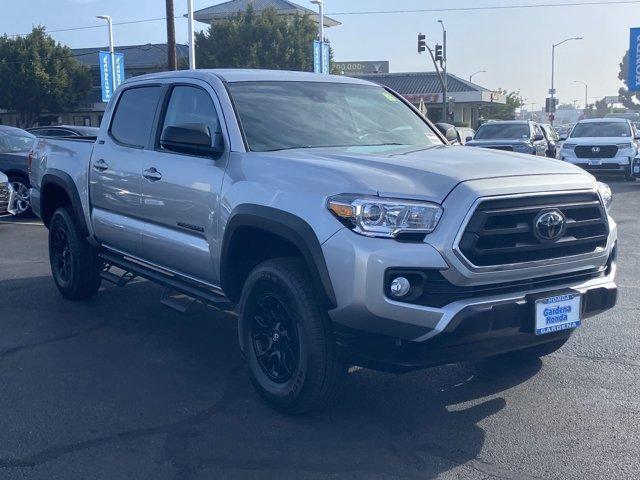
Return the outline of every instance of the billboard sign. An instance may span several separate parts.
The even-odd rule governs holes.
[[[335,68],[339,73],[345,75],[357,75],[379,73],[389,73],[389,61],[350,61],[348,62],[334,62]]]
[[[110,52],[100,51],[99,53],[100,73],[102,92],[102,102],[108,102],[111,98],[115,89],[125,80],[124,61],[124,54],[120,53],[114,53],[114,69],[112,68]],[[115,74],[113,71],[115,68]]]

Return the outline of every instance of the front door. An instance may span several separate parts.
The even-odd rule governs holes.
[[[228,156],[226,153],[215,159],[208,155],[193,155],[173,152],[162,148],[159,140],[162,132],[166,127],[198,124],[207,126],[212,137],[222,131],[218,113],[219,106],[213,90],[205,85],[179,84],[169,88],[165,109],[159,124],[155,147],[144,159],[142,187],[145,224],[143,235],[144,259],[174,271],[214,285],[218,284],[217,244],[218,240],[219,197]]]
[[[124,90],[118,100],[110,127],[109,132],[98,138],[91,157],[90,174],[90,192],[92,208],[92,221],[97,239],[106,246],[137,256],[141,254],[142,244],[142,170],[161,93],[161,86],[143,86]]]

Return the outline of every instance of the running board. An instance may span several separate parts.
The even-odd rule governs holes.
[[[136,277],[141,277],[165,287],[160,301],[165,305],[182,312],[186,311],[191,304],[196,300],[222,310],[231,308],[233,304],[225,296],[210,289],[182,279],[178,276],[163,272],[159,270],[145,266],[139,263],[109,252],[100,252],[99,257],[106,263],[100,275],[103,279],[122,287]],[[124,271],[123,275],[119,276],[109,271],[111,267],[116,267]]]

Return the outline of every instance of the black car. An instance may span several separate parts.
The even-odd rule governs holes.
[[[38,137],[78,137],[93,138],[97,137],[99,130],[97,127],[61,125],[51,126],[34,127],[27,130],[29,132]]]
[[[36,137],[27,131],[17,128],[5,126],[0,126],[0,172],[2,172],[8,177],[11,184],[17,195],[16,208],[16,216],[21,217],[27,216],[31,214],[31,207],[29,191],[30,187],[28,169],[28,158],[31,150],[34,145]]]

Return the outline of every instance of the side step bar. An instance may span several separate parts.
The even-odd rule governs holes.
[[[187,309],[177,305],[182,302],[177,302],[171,299],[176,293],[202,302],[222,310],[230,308],[234,305],[223,295],[205,287],[183,280],[179,277],[153,269],[127,259],[122,256],[108,252],[102,252],[98,255],[105,263],[105,267],[101,273],[103,279],[122,287],[136,277],[141,277],[165,287],[161,300],[163,304],[182,312]],[[109,271],[112,266],[126,271],[124,275],[119,276]]]

